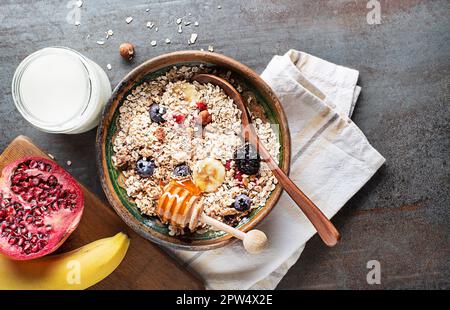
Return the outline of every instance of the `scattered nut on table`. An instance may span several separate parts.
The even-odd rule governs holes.
[[[119,50],[121,57],[122,57],[127,60],[131,60],[134,57],[135,51],[134,45],[130,43],[124,43],[120,45]]]

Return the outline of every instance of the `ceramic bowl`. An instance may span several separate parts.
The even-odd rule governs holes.
[[[118,129],[117,121],[121,104],[133,88],[145,81],[153,79],[169,70],[174,66],[196,66],[201,64],[224,72],[231,71],[231,76],[247,90],[255,95],[258,103],[249,107],[251,112],[263,117],[270,123],[279,125],[279,139],[281,146],[279,161],[282,169],[287,173],[290,161],[290,138],[285,114],[277,97],[267,84],[256,73],[246,66],[228,57],[215,53],[196,51],[180,51],[159,56],[145,62],[125,76],[115,89],[104,110],[97,135],[97,164],[102,186],[107,198],[117,213],[131,228],[144,237],[159,244],[180,249],[198,251],[213,249],[223,246],[233,240],[231,236],[221,231],[210,230],[204,233],[192,233],[181,236],[171,236],[167,227],[156,217],[149,217],[141,214],[135,203],[128,197],[125,190],[121,185],[121,172],[114,167],[111,158],[113,154],[112,143],[114,136]],[[248,231],[252,229],[266,217],[275,205],[283,189],[278,184],[275,189],[271,192],[265,205],[255,209],[237,227],[243,231]]]

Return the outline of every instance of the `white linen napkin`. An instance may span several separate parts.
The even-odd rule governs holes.
[[[359,72],[355,70],[336,65],[303,52],[290,50],[283,56],[274,56],[261,76],[272,88],[278,96],[287,115],[292,141],[292,155],[290,176],[303,192],[330,218],[369,180],[385,160],[369,143],[364,135],[350,119],[351,114],[361,89],[357,84]],[[298,260],[306,242],[317,232],[308,220],[287,194],[283,193],[277,205],[265,220],[257,227],[267,234],[269,241],[269,247],[259,255],[247,254],[240,241],[219,249],[203,252],[171,251],[182,260],[187,268],[191,269],[203,278],[207,289],[274,289],[291,266]]]

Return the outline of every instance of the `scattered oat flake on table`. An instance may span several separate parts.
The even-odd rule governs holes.
[[[192,33],[189,40],[190,44],[195,44],[195,43],[197,39],[198,35],[197,33]]]
[[[77,2],[76,0],[76,5],[79,9],[80,8],[83,6],[83,1],[79,0]]]
[[[105,43],[105,41],[102,41],[100,40],[96,42],[98,45],[104,45]]]
[[[188,21],[184,22],[185,27],[186,26],[188,26],[192,23],[189,21]]]
[[[53,154],[48,153],[47,155],[53,160],[56,158],[52,155]]]
[[[168,38],[166,38],[165,41],[166,44],[170,44],[171,42],[172,41]]]
[[[108,70],[112,70],[112,68],[111,64],[107,64],[107,68]]]
[[[69,161],[67,161],[67,165],[70,166],[72,165],[72,163],[69,159]]]
[[[80,21],[75,21],[74,25],[76,26],[80,26],[81,22],[80,24]]]
[[[127,24],[130,24],[133,20],[134,19],[130,16],[131,17],[127,17],[125,21],[126,21]]]
[[[157,45],[157,41],[156,40],[152,40],[150,44],[153,46],[156,46]]]
[[[151,10],[147,8],[146,11],[147,12],[149,12]]]
[[[114,33],[113,30],[112,31],[111,29],[107,31],[106,34],[106,39],[107,39],[112,36],[113,36]]]
[[[154,23],[152,22],[147,22],[147,25],[146,26],[150,29],[154,27]]]
[[[182,33],[183,32],[182,27],[180,24],[178,28],[178,33]]]
[[[177,24],[181,24],[182,20],[182,18],[178,18],[176,21]]]
[[[208,51],[213,52],[214,52],[214,47],[211,45],[208,46]]]
[[[197,21],[195,21],[194,24],[195,27],[198,27],[199,26],[199,22]]]
[[[157,26],[155,29],[155,32],[158,32],[159,28]]]

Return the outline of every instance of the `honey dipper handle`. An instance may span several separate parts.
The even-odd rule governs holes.
[[[214,227],[218,229],[226,232],[243,241],[244,247],[249,253],[255,254],[260,252],[266,247],[267,243],[267,238],[263,231],[256,230],[252,230],[247,233],[237,229],[217,220],[206,215],[207,214],[202,213],[200,217],[200,221]]]

